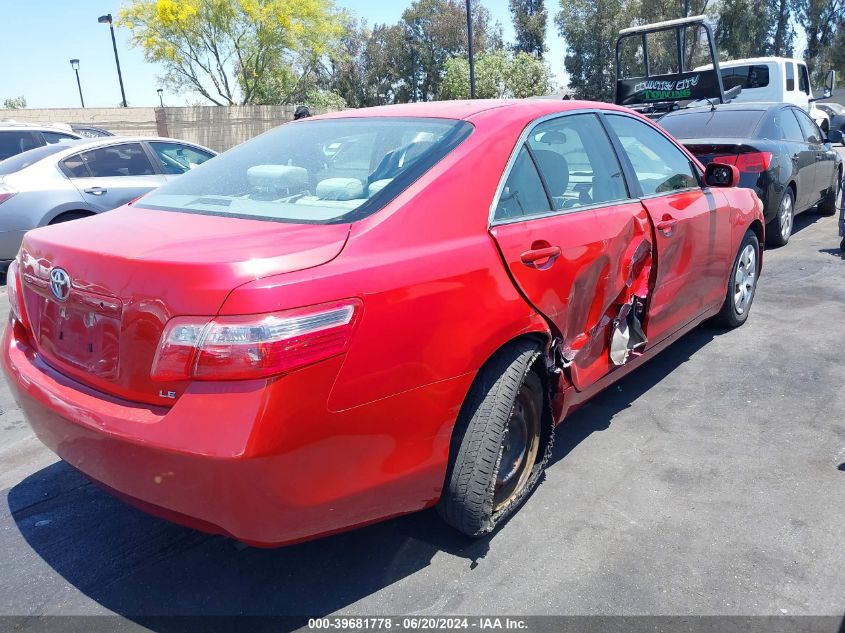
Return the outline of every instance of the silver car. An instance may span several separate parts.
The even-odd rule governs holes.
[[[164,138],[106,137],[92,140],[72,140],[39,147],[0,161],[0,265],[4,269],[16,255],[25,232],[36,227],[72,220],[116,208],[150,191],[216,155],[212,150],[182,141]]]
[[[0,161],[4,159],[41,146],[83,138],[83,133],[73,131],[70,126],[60,127],[56,125],[37,125],[28,123],[8,122],[0,122]]]

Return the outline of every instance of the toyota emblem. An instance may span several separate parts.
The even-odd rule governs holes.
[[[61,268],[54,268],[50,273],[50,288],[54,296],[61,301],[66,301],[69,296],[71,288],[71,279],[67,272]]]

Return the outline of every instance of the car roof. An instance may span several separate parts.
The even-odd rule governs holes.
[[[57,157],[61,156],[82,150],[94,149],[99,147],[136,142],[144,142],[157,141],[170,142],[193,146],[215,154],[218,154],[215,151],[193,142],[173,138],[152,136],[110,136],[93,138],[83,137],[82,139],[66,142],[67,150],[53,155]]]
[[[463,120],[470,120],[475,116],[494,109],[507,110],[511,115],[523,113],[526,119],[531,119],[548,114],[572,110],[597,109],[625,111],[628,110],[612,104],[588,101],[540,99],[505,99],[497,100],[478,99],[474,100],[422,102],[389,105],[339,111],[311,117],[305,120],[344,118],[383,117],[443,118]]]
[[[70,129],[65,129],[65,128],[48,124],[38,124],[22,122],[0,122],[0,131],[16,131],[20,130],[31,131],[44,131],[64,133],[80,136]]]

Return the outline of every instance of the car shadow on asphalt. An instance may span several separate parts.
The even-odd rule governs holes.
[[[697,328],[621,379],[590,400],[582,407],[571,413],[555,431],[554,448],[548,467],[563,459],[576,447],[591,435],[609,428],[614,416],[627,408],[638,398],[656,385],[724,330],[706,324]]]
[[[491,544],[501,533],[479,540],[466,539],[441,522],[435,511],[429,510],[307,543],[274,549],[243,547],[224,537],[207,535],[145,515],[102,492],[64,462],[57,462],[29,476],[9,491],[7,502],[16,526],[32,550],[70,584],[103,607],[161,633],[184,629],[185,621],[154,616],[231,615],[294,616],[296,626],[306,625],[307,618],[334,613],[411,575],[425,571],[436,554],[444,552],[465,559],[468,573],[485,575],[484,558]],[[593,433],[609,428],[614,416],[654,386],[719,333],[718,329],[699,327],[594,399],[591,404],[578,410],[558,428],[551,464],[559,461]],[[432,584],[449,581],[432,577]]]

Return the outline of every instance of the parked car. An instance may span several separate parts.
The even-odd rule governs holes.
[[[829,128],[831,130],[836,130],[844,134],[845,134],[845,107],[837,103],[829,102],[820,103],[816,103],[817,107],[822,110],[828,115],[830,123]],[[842,145],[845,146],[845,140],[843,140]]]
[[[0,262],[4,269],[17,253],[24,233],[32,228],[81,218],[118,207],[163,184],[214,156],[213,150],[171,139],[159,138],[127,138],[107,137],[95,140],[73,140],[47,145],[24,152],[0,162]]]
[[[820,128],[826,133],[830,128],[828,115],[825,111],[816,107],[806,63],[802,60],[777,57],[760,57],[719,62],[721,76],[725,92],[737,86],[741,86],[741,92],[731,100],[735,103],[740,102],[790,103],[806,111]],[[824,91],[824,98],[829,97],[833,87],[833,75],[829,73]],[[712,65],[696,68],[696,70],[712,69]]]
[[[761,104],[731,103],[712,107],[681,109],[665,115],[659,121],[664,128],[678,139],[705,165],[713,161],[735,165],[740,173],[740,185],[754,190],[763,202],[767,244],[780,247],[787,243],[792,232],[794,215],[818,205],[818,211],[825,215],[834,215],[841,202],[842,160],[836,151],[831,148],[828,139],[804,110],[789,104]],[[833,131],[837,141],[842,142],[841,132]]]
[[[50,124],[53,127],[73,132],[78,135],[85,138],[97,138],[115,135],[103,128],[88,124],[64,123],[55,122]]]
[[[0,161],[10,157],[35,148],[57,143],[81,139],[81,135],[74,132],[51,126],[39,126],[27,124],[0,122]]]
[[[157,515],[256,544],[290,543],[437,505],[445,521],[467,535],[484,535],[514,512],[536,486],[550,455],[553,427],[576,407],[712,316],[735,328],[748,319],[761,266],[762,205],[751,190],[735,188],[736,166],[712,164],[707,169],[656,125],[625,108],[589,102],[537,100],[473,101],[398,105],[341,112],[292,122],[242,144],[128,206],[79,222],[30,231],[9,274],[11,321],[4,334],[2,364],[16,398],[39,438],[69,463],[127,500]],[[342,139],[343,150],[328,158],[324,150]]]

